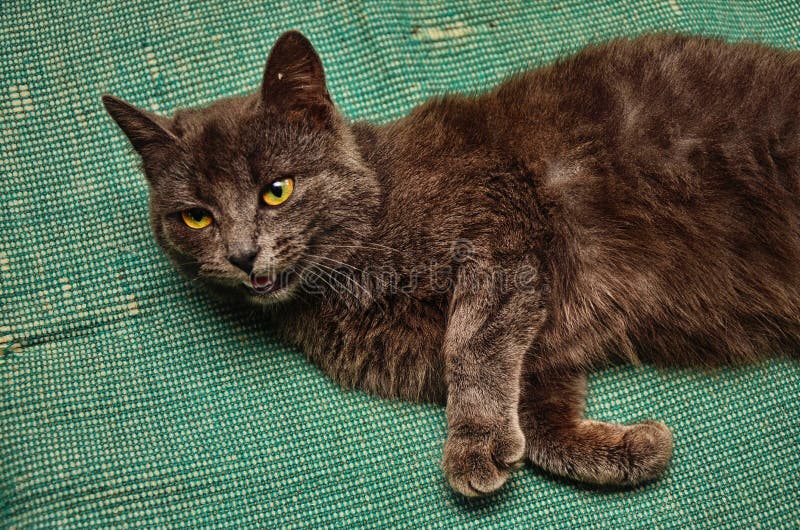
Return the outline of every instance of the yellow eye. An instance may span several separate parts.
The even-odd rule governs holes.
[[[193,229],[201,229],[210,225],[213,220],[211,215],[208,211],[198,208],[192,208],[181,213],[183,222],[189,227]]]
[[[294,182],[293,178],[289,177],[287,178],[279,179],[272,182],[262,194],[262,200],[269,206],[277,206],[285,202],[293,192],[294,186]]]

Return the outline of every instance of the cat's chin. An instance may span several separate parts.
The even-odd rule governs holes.
[[[235,305],[240,305],[243,303],[261,306],[268,306],[283,303],[293,298],[300,282],[296,281],[281,287],[282,288],[267,291],[263,290],[260,292],[246,282],[241,282],[230,280],[225,281],[218,279],[200,278],[203,284],[203,288],[219,299],[228,303]]]
[[[295,289],[286,289],[277,293],[267,294],[261,294],[255,293],[249,290],[245,293],[245,297],[249,303],[261,306],[268,306],[277,305],[289,301],[292,297],[292,293],[287,291],[292,291]]]
[[[245,298],[248,303],[261,306],[272,306],[287,302],[293,297],[294,287],[289,287],[273,293],[261,294],[248,289],[245,290]]]

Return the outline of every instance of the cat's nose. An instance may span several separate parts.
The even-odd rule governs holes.
[[[255,260],[258,253],[258,249],[250,248],[228,256],[229,261],[234,265],[246,273],[251,274]]]

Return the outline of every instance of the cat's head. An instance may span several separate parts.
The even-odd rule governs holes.
[[[285,300],[313,278],[314,272],[338,266],[370,231],[380,196],[375,175],[365,167],[348,127],[328,95],[322,63],[308,40],[298,32],[289,32],[280,37],[269,55],[260,89],[251,95],[220,100],[205,108],[180,110],[171,117],[156,116],[111,96],[102,97],[106,110],[122,129],[139,155],[150,187],[150,220],[156,239],[184,272],[230,292],[239,292],[252,300],[266,303]]]

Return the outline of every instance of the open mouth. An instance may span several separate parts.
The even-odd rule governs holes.
[[[293,271],[286,271],[279,274],[259,274],[251,273],[248,282],[243,282],[253,295],[264,295],[277,293],[290,285],[297,276]]]

